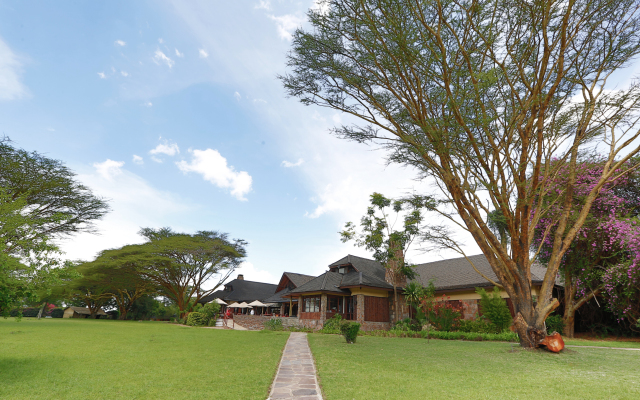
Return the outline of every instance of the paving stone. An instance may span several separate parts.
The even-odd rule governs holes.
[[[271,392],[268,400],[322,400],[320,389],[318,385],[316,371],[311,352],[307,340],[306,333],[296,332],[292,332],[285,347],[276,376],[273,383]]]

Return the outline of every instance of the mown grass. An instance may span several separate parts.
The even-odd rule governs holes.
[[[136,322],[76,319],[24,319],[20,321],[0,319],[0,398],[7,399],[265,399],[289,333],[272,332],[267,333],[183,327],[159,322]]]
[[[624,341],[602,340],[571,339],[562,337],[566,345],[579,346],[597,346],[602,347],[625,348],[640,348],[640,342],[636,341]]]
[[[309,334],[309,341],[317,364],[320,382],[326,400],[365,399],[609,399],[640,399],[640,355],[636,351],[578,348],[568,349],[558,355],[543,351],[521,350],[517,344],[493,342],[474,342],[375,337],[359,336],[356,344],[348,345],[340,336]]]

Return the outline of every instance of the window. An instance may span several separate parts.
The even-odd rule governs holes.
[[[329,296],[328,299],[328,307],[327,311],[332,312],[343,312],[343,304],[342,297],[333,296]]]
[[[320,310],[320,297],[305,297],[304,300],[304,311],[302,312],[319,312]]]
[[[344,274],[345,272],[345,268],[341,267],[338,272],[341,274]]]

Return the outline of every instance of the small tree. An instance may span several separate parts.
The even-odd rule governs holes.
[[[354,240],[357,245],[374,252],[374,258],[386,268],[386,281],[393,285],[394,295],[394,322],[399,321],[399,298],[397,288],[406,285],[406,279],[415,279],[415,273],[411,265],[407,263],[405,259],[406,253],[412,243],[420,234],[420,230],[423,219],[422,209],[433,207],[431,198],[416,196],[409,199],[400,199],[396,200],[390,199],[379,193],[373,193],[370,197],[371,206],[367,208],[367,213],[361,220],[360,226],[362,231],[357,234],[355,225],[351,222],[345,223],[345,229],[340,232],[342,242]],[[402,230],[396,230],[391,220],[396,221],[404,211]],[[394,219],[389,218],[389,207],[396,214]]]
[[[511,315],[506,301],[501,296],[500,288],[494,286],[493,292],[491,294],[487,293],[485,289],[477,287],[476,292],[481,296],[480,303],[482,314],[487,317],[496,328],[497,333],[500,333],[506,330],[511,325],[512,321]]]

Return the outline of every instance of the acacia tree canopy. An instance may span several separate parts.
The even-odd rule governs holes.
[[[327,0],[322,7],[309,11],[310,30],[297,29],[288,58],[289,73],[280,77],[288,93],[305,104],[332,108],[356,118],[360,123],[334,128],[335,135],[361,143],[375,143],[388,150],[389,161],[413,166],[425,177],[433,177],[449,207],[442,215],[471,234],[514,303],[516,314],[514,322],[523,347],[536,347],[544,335],[545,318],[560,304],[551,295],[561,259],[586,218],[592,203],[606,182],[624,173],[625,162],[639,151],[637,123],[640,104],[640,86],[636,80],[623,89],[609,90],[613,73],[628,65],[640,53],[640,3],[636,0],[516,1],[398,0]],[[532,261],[529,252],[535,227],[548,210],[536,206],[535,200],[545,195],[558,168],[545,168],[556,158],[569,167],[563,211],[559,216],[546,276],[534,307],[530,269]],[[569,220],[577,159],[580,149],[597,144],[607,156],[601,171],[576,218]],[[506,245],[487,225],[487,213],[498,209],[510,241]]]
[[[161,294],[174,301],[183,316],[193,308],[201,298],[211,293],[224,283],[243,260],[246,255],[246,241],[239,239],[229,239],[227,234],[214,231],[200,231],[193,234],[176,233],[169,228],[152,229],[144,227],[139,233],[149,241],[140,245],[130,245],[117,249],[104,251],[100,257],[102,262],[130,265],[141,277],[159,290]],[[210,282],[217,277],[217,283]]]

